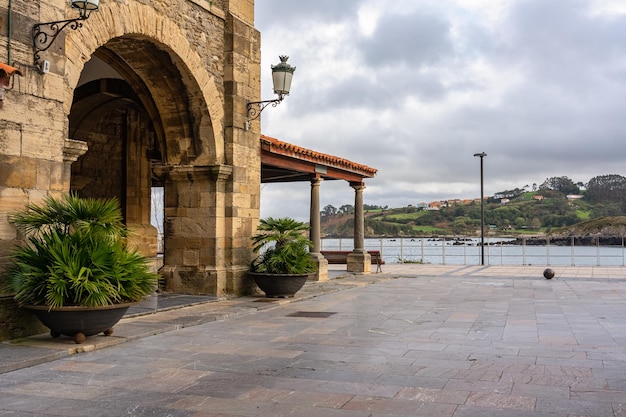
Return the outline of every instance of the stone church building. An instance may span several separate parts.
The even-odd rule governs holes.
[[[85,12],[74,7],[78,3],[91,5],[98,0],[0,0],[0,264],[4,264],[9,250],[22,239],[8,220],[8,214],[28,203],[38,203],[46,195],[58,196],[73,190],[83,197],[118,197],[135,244],[146,256],[157,256],[157,231],[150,223],[152,186],[164,187],[165,251],[160,272],[168,290],[194,294],[233,295],[249,292],[254,285],[245,276],[252,257],[250,239],[259,221],[262,156],[260,124],[257,118],[248,124],[247,103],[260,100],[260,35],[254,26],[254,0],[100,0],[98,9],[60,29],[65,20],[78,18]],[[0,293],[0,340],[29,333],[9,295]],[[356,176],[345,177],[356,191],[362,178],[374,176],[375,170],[354,164],[341,169],[356,172]],[[313,174],[309,180],[324,179]]]

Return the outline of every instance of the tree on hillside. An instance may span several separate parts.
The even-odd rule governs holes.
[[[525,187],[521,189],[519,188],[515,188],[511,190],[505,190],[494,194],[494,198],[498,199],[509,198],[507,199],[512,199],[518,197],[524,193],[525,192],[524,188],[528,187],[526,185]]]
[[[320,214],[321,214],[322,217],[327,216],[332,216],[336,214],[337,214],[337,210],[335,207],[331,205],[328,205],[324,207]]]
[[[345,204],[341,206],[338,211],[338,214],[349,214],[354,213],[354,208],[353,206],[348,204]]]
[[[617,202],[610,202],[604,201],[603,203],[595,205],[589,218],[595,219],[605,217],[621,216],[624,212],[624,208],[623,205]]]
[[[579,194],[580,192],[579,188],[572,180],[565,176],[560,177],[552,177],[545,180],[539,187],[539,191],[551,190],[560,192],[564,194]]]
[[[612,174],[606,175],[593,177],[588,183],[585,198],[590,202],[594,203],[602,201],[620,201],[626,198],[626,178],[620,175]]]

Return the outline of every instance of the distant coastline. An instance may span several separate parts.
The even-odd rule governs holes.
[[[520,237],[516,238],[512,241],[502,243],[506,244],[540,246],[549,244],[555,246],[623,246],[625,242],[626,238],[625,236],[607,236],[597,235],[595,236],[556,236],[534,237]]]

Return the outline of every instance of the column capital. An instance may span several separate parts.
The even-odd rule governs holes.
[[[71,139],[67,138],[64,142],[63,153],[63,158],[64,162],[75,162],[81,156],[87,152],[88,148],[88,144],[84,141]]]
[[[319,186],[323,180],[319,174],[312,175],[310,181],[313,186]]]
[[[363,182],[350,182],[350,187],[351,187],[357,191],[360,191],[366,188],[365,183]]]
[[[164,180],[177,181],[187,180],[191,182],[196,181],[205,181],[209,180],[224,181],[232,175],[233,167],[229,165],[201,165],[197,166],[191,165],[160,165],[153,168],[154,173],[156,175]]]

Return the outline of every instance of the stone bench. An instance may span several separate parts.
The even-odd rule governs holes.
[[[330,264],[347,264],[347,257],[353,251],[330,251],[322,250],[321,253],[328,262]],[[367,251],[371,258],[371,264],[377,266],[376,272],[382,272],[381,264],[385,264],[381,251],[377,250],[370,250],[372,251]]]

